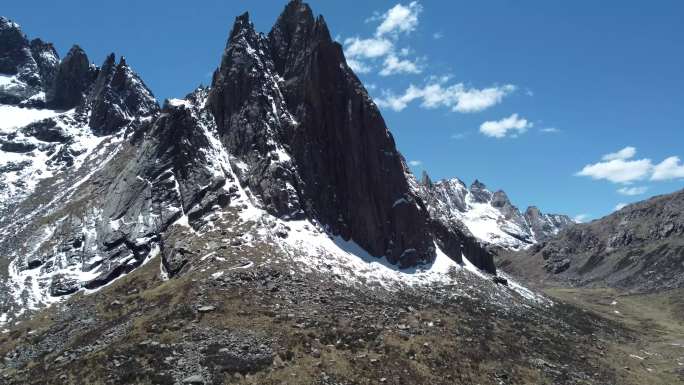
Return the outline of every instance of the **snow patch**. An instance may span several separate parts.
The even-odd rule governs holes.
[[[16,128],[23,127],[31,123],[56,116],[61,113],[55,110],[41,109],[21,108],[21,107],[6,105],[0,105],[0,134],[8,134],[14,132]],[[3,77],[0,75],[0,84]]]

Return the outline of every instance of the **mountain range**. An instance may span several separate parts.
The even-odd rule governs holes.
[[[655,197],[645,201],[629,205],[603,218],[584,224],[579,224],[560,232],[558,236],[518,252],[506,252],[501,254],[498,263],[517,275],[526,277],[528,281],[540,284],[599,287],[610,286],[633,292],[655,292],[681,288],[684,284],[684,246],[681,239],[684,234],[684,191],[680,190],[674,193]]]
[[[256,31],[246,12],[235,19],[210,86],[197,88],[184,97],[160,103],[126,59],[110,53],[99,67],[75,44],[62,59],[51,43],[27,38],[16,23],[0,17],[0,332],[0,380],[10,384],[70,383],[79,384],[114,383],[166,384],[277,383],[353,384],[358,383],[551,383],[574,384],[635,383],[620,369],[633,351],[634,331],[609,319],[527,288],[542,277],[555,285],[607,283],[612,286],[656,290],[681,288],[681,193],[630,206],[600,221],[579,225],[565,215],[544,214],[534,206],[521,213],[503,191],[492,192],[478,180],[468,187],[458,178],[433,182],[426,173],[418,181],[410,171],[373,99],[347,63],[342,46],[331,37],[326,21],[301,0],[290,0],[267,35]],[[605,357],[607,347],[621,349],[617,356]],[[680,374],[668,368],[668,380]]]

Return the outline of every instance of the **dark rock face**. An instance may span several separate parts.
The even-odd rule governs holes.
[[[224,53],[219,71],[215,74],[209,97],[208,105],[215,118],[222,141],[231,155],[249,167],[238,169],[240,181],[261,199],[264,207],[274,215],[286,218],[297,218],[302,216],[303,212],[302,204],[295,189],[300,183],[289,155],[284,147],[285,137],[295,123],[286,106],[279,88],[278,79],[271,60],[266,56],[269,49],[264,38],[256,33],[248,19],[249,15],[245,14],[237,18]]]
[[[577,224],[562,231],[556,236],[522,253],[501,256],[504,261],[511,264],[511,268],[518,274],[536,279],[543,278],[553,282],[585,286],[608,286],[640,291],[652,291],[684,287],[684,201],[684,190],[675,193],[657,197],[631,205],[604,218],[585,224]]]
[[[59,56],[52,43],[45,42],[40,39],[33,39],[30,43],[31,54],[37,65],[42,84],[43,84],[43,90],[49,88],[54,82],[59,64]]]
[[[53,142],[66,143],[71,139],[68,133],[64,132],[63,128],[57,124],[57,122],[53,119],[45,119],[25,126],[22,130],[26,136],[32,136],[41,141],[48,142]]]
[[[408,185],[406,167],[382,118],[360,82],[346,64],[341,47],[331,39],[325,22],[321,16],[315,22],[307,5],[297,1],[290,3],[268,37],[274,53],[289,52],[288,58],[276,55],[276,61],[283,63],[279,73],[285,80],[284,92],[289,109],[293,111],[298,124],[295,131],[290,134],[290,147],[304,183],[304,194],[313,204],[316,217],[344,237],[353,239],[374,255],[385,255],[391,260],[410,265],[422,260],[432,260],[433,248],[427,225],[427,213],[420,200]]]
[[[166,105],[159,118],[148,128],[148,132],[133,145],[137,148],[135,156],[128,160],[120,174],[115,178],[116,182],[110,187],[104,200],[103,217],[113,221],[121,220],[122,224],[115,228],[104,226],[101,230],[104,244],[117,245],[126,252],[134,254],[141,238],[147,238],[145,245],[152,239],[159,241],[162,233],[172,224],[185,215],[190,226],[195,219],[216,205],[225,206],[230,202],[231,191],[224,189],[231,174],[222,168],[217,168],[212,156],[218,151],[210,144],[209,135],[216,135],[215,129],[211,132],[206,129],[205,123],[210,123],[211,119],[192,107]],[[162,255],[167,271],[172,275],[180,271],[187,261],[188,252],[180,242],[162,244]],[[137,218],[147,218],[142,224]]]
[[[538,242],[542,242],[557,234],[561,230],[576,224],[571,218],[566,215],[552,214],[544,214],[536,206],[529,206],[525,213],[524,217],[527,222],[534,233]]]
[[[294,217],[303,214],[324,224],[330,232],[355,241],[374,256],[387,256],[390,261],[406,266],[433,259],[434,251],[427,213],[421,201],[409,186],[406,167],[380,114],[359,81],[346,64],[341,47],[332,40],[322,16],[315,20],[309,6],[299,1],[292,1],[287,7],[266,39],[255,32],[246,14],[237,19],[219,71],[215,74],[208,106],[215,116],[219,131],[230,152],[247,164],[251,174],[246,178],[250,187],[259,192],[267,208],[275,215]],[[275,152],[279,161],[265,165],[256,159]]]
[[[491,201],[491,205],[496,208],[503,213],[505,218],[521,228],[527,228],[528,226],[524,217],[520,213],[517,207],[512,204],[504,191],[499,190],[495,192],[492,196]]]
[[[26,38],[21,31],[18,25],[6,18],[0,16],[0,73],[12,75],[19,74],[25,65],[32,60],[28,42]]]
[[[110,54],[100,69],[89,98],[92,108],[90,119],[91,130],[98,135],[108,135],[114,133],[137,116],[149,116],[158,112],[159,108],[152,94],[137,75],[128,66],[124,58],[120,58],[119,65],[115,64],[115,54]]]
[[[38,66],[32,55],[32,52],[28,41],[21,31],[18,25],[3,17],[0,17],[0,75],[12,77],[10,82],[0,85],[0,103],[7,104],[18,104],[41,91],[41,78]]]
[[[475,180],[470,187],[470,192],[472,196],[473,201],[479,203],[486,203],[492,200],[492,193],[487,189],[486,185],[479,181],[480,180]]]
[[[87,55],[80,47],[75,45],[70,50],[59,66],[52,85],[46,95],[46,100],[47,104],[50,108],[67,110],[75,107],[83,102],[87,91],[93,82],[95,74],[95,70],[90,65]]]

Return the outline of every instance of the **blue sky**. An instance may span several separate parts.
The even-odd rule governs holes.
[[[410,1],[339,2],[311,0],[314,12],[324,14],[331,30],[362,73],[358,74],[380,106],[398,145],[417,175],[425,168],[434,179],[458,177],[470,184],[476,177],[493,189],[504,189],[520,209],[534,203],[544,211],[594,218],[610,213],[618,205],[683,188],[684,168],[678,158],[684,158],[684,74],[684,3],[677,1],[638,1],[600,2],[585,0],[568,2],[492,0],[474,2]],[[182,96],[209,79],[210,73],[217,65],[234,17],[248,9],[258,30],[268,32],[286,1],[120,1],[102,6],[102,2],[66,0],[62,1],[7,2],[0,12],[21,24],[26,34],[54,42],[62,56],[74,42],[80,44],[98,65],[110,51],[125,56],[159,99]]]

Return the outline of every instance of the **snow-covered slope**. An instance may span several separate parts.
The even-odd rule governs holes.
[[[93,151],[106,137],[97,137],[92,133],[87,124],[74,110],[63,112],[45,109],[20,108],[13,106],[0,105],[0,212],[9,205],[20,200],[33,192],[40,181],[53,176],[68,169],[77,170]]]
[[[504,191],[490,192],[484,184],[476,180],[469,188],[460,180],[456,178],[432,182],[427,174],[423,174],[420,184],[423,198],[428,205],[428,209],[434,218],[438,218],[444,222],[464,227],[474,236],[486,244],[515,250],[523,248],[545,240],[574,223],[568,216],[553,214],[543,214],[535,207],[529,207],[524,214],[512,205]]]

